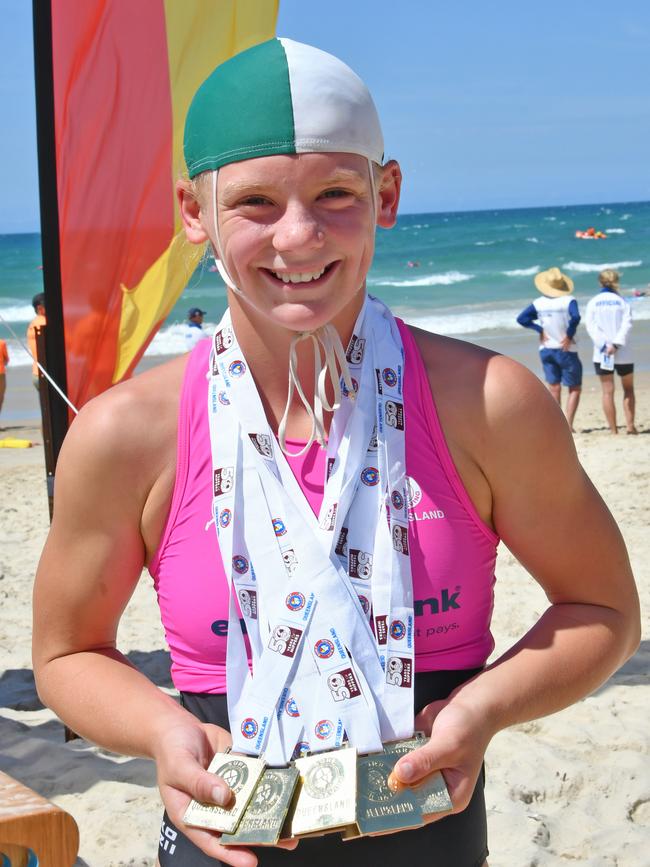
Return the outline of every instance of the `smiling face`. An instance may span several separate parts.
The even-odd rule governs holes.
[[[374,250],[375,223],[387,227],[394,223],[399,193],[399,166],[389,162],[377,180],[378,198],[374,211],[368,161],[353,154],[314,153],[298,155],[278,155],[229,164],[218,173],[217,202],[220,241],[225,267],[242,296],[230,293],[232,315],[238,309],[258,326],[260,318],[290,331],[312,331],[325,323],[355,318],[363,302],[365,281]],[[204,233],[216,248],[211,208],[205,207],[199,214]]]

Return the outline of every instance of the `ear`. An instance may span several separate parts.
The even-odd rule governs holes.
[[[178,180],[176,184],[176,194],[187,239],[191,244],[202,244],[209,240],[208,235],[201,220],[201,208],[194,189],[190,182],[183,180]]]
[[[382,167],[381,177],[377,185],[378,193],[377,225],[383,228],[390,228],[395,225],[400,197],[402,174],[399,164],[395,160],[391,160]]]

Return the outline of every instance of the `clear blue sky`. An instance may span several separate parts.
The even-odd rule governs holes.
[[[403,212],[460,210],[650,199],[650,2],[646,0],[546,0],[540,3],[506,0],[496,2],[436,0],[281,0],[278,34],[315,44],[340,56],[357,70],[372,90],[383,122],[387,156],[400,159],[405,177]],[[1,169],[0,232],[38,230],[38,214],[30,0],[0,0],[0,163]]]

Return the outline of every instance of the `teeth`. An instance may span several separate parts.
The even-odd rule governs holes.
[[[291,283],[295,284],[309,282],[317,279],[321,277],[325,270],[325,267],[318,272],[308,273],[309,272],[304,272],[289,274],[272,271],[275,276],[286,284]]]

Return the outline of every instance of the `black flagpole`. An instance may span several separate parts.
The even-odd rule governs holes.
[[[67,382],[60,260],[55,128],[51,4],[57,0],[33,0],[33,18],[37,139],[43,277],[47,325],[44,329],[45,368],[64,393],[67,393]],[[68,405],[40,373],[41,409],[50,513],[52,519],[55,471],[59,452],[68,428]],[[78,736],[65,725],[65,740],[70,741]]]
[[[47,324],[45,336],[46,370],[63,391],[67,394],[67,383],[59,242],[59,223],[57,185],[52,41],[52,3],[57,0],[33,0],[33,15],[36,115],[43,276]],[[50,411],[50,437],[53,466],[47,468],[49,496],[53,494],[54,471],[59,452],[68,427],[68,408],[65,402],[48,383]],[[44,430],[46,420],[43,416]]]

